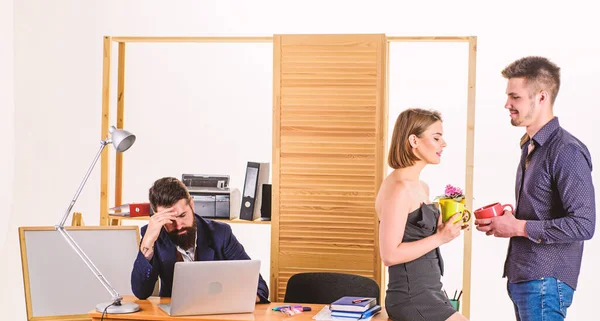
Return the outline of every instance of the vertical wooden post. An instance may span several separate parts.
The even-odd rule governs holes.
[[[384,107],[386,112],[384,127],[386,128],[386,132],[384,144],[383,169],[384,173],[383,180],[387,176],[387,172],[388,166],[387,161],[389,149],[388,142],[389,137],[387,135],[389,119],[389,107],[390,63],[390,55],[391,45],[389,40],[386,36],[386,60],[386,73],[385,96],[385,103]],[[380,266],[381,274],[381,289],[380,298],[381,306],[383,307],[385,303],[385,298],[386,294],[385,289],[387,288],[388,280],[388,267],[383,264],[379,254],[379,243],[378,245],[378,258]],[[378,193],[380,187],[377,187],[377,193]],[[379,230],[379,220],[377,224]],[[379,237],[377,237],[377,242],[379,241]]]
[[[103,40],[103,61],[102,84],[102,111],[101,134],[101,140],[106,139],[108,135],[110,110],[110,71],[111,49],[111,39],[109,36],[105,36]],[[108,225],[108,194],[109,162],[109,148],[105,148],[101,156],[101,173],[100,218],[99,225]]]
[[[388,104],[389,98],[389,57],[390,45],[386,36],[384,35],[379,45],[378,51],[383,52],[380,56],[383,61],[378,66],[378,76],[377,83],[378,93],[377,104],[382,107],[376,109],[376,154],[375,159],[382,160],[375,164],[375,182],[383,182],[387,174],[387,164],[386,157],[387,153],[388,119],[389,108]],[[375,231],[375,235],[374,239],[375,245],[374,265],[375,277],[383,290],[387,283],[386,273],[387,269],[380,259],[379,232],[379,219],[376,214],[374,217]],[[380,296],[380,301],[383,305],[385,301],[385,291],[381,291]],[[380,186],[375,186],[375,196],[379,191]]]
[[[74,212],[73,215],[72,219],[71,226],[84,226],[83,218],[82,217],[82,213],[78,212]]]
[[[467,148],[465,175],[466,175],[465,190],[466,195],[473,196],[473,190],[474,150],[475,115],[476,83],[476,63],[477,37],[473,36],[469,40],[468,82],[467,113],[467,133],[466,150]],[[464,245],[463,276],[462,314],[467,318],[470,318],[471,292],[471,274],[472,268],[471,264],[472,258],[472,239],[473,217],[469,223],[471,226],[464,234]],[[466,208],[473,209],[472,197],[466,198]]]
[[[125,42],[118,42],[118,61],[117,106],[117,122],[116,127],[121,129],[124,128],[124,122],[125,74],[125,52],[126,46]],[[123,162],[123,153],[116,152],[115,175],[115,199],[114,206],[119,206],[122,204]],[[112,220],[111,225],[120,225],[121,220]]]
[[[277,35],[273,37],[273,91],[272,150],[272,187],[271,242],[270,295],[270,301],[277,301],[279,288],[278,283],[278,277],[279,263],[278,259],[279,253],[279,219],[280,199],[279,190],[281,142],[280,141],[280,128],[281,124],[280,120],[281,114],[280,106],[281,76],[281,36]]]

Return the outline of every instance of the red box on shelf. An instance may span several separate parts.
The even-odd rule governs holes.
[[[151,212],[150,205],[149,203],[130,203],[129,206],[130,213],[130,217],[149,216]]]

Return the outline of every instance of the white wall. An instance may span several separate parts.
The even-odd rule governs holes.
[[[14,29],[15,77],[15,184],[12,208],[10,212],[6,258],[8,278],[3,292],[12,294],[2,303],[10,305],[8,320],[25,320],[25,311],[16,228],[23,225],[54,225],[65,208],[98,146],[101,108],[102,36],[107,35],[270,35],[276,33],[384,33],[391,35],[478,35],[476,136],[475,145],[475,206],[497,201],[514,202],[514,175],[519,155],[518,142],[523,130],[511,127],[503,107],[505,82],[499,71],[514,59],[533,54],[548,56],[563,68],[563,83],[555,109],[562,125],[585,142],[593,155],[597,155],[600,145],[594,138],[595,94],[600,89],[596,77],[600,69],[600,46],[594,41],[599,25],[593,10],[579,0],[552,6],[543,1],[487,3],[485,10],[479,1],[426,2],[371,1],[368,7],[364,2],[306,0],[292,4],[280,1],[189,1],[173,4],[145,1],[107,1],[99,2],[30,0],[15,3]],[[190,46],[180,49],[170,46],[141,51],[142,46],[131,46],[128,64],[126,126],[138,134],[138,142],[125,156],[125,198],[143,200],[150,182],[159,176],[200,170],[211,173],[230,172],[233,186],[241,187],[245,161],[270,161],[271,65],[265,55],[270,51],[258,45],[230,50]],[[474,234],[473,299],[472,320],[512,320],[512,306],[505,292],[505,280],[501,278],[507,242]],[[429,54],[409,56],[426,70],[428,60],[436,61],[435,53],[448,62],[454,58],[463,60],[440,71],[441,79],[402,79],[403,74],[392,74],[394,82],[410,82],[421,91],[407,98],[392,92],[390,111],[398,111],[416,104],[424,104],[436,109],[459,108],[466,91],[460,84],[466,77],[448,78],[452,71],[465,64],[459,49],[442,46]],[[593,273],[600,265],[596,255],[600,242],[597,237],[587,243],[579,289],[569,315],[569,320],[582,320],[594,311],[595,296],[593,291],[600,283]],[[86,224],[97,224],[99,204],[99,171],[97,167],[74,209],[83,212]],[[460,152],[464,143],[460,135],[448,132],[450,123],[460,124],[461,118],[445,114],[449,145],[443,161],[459,163],[455,166],[464,172]],[[454,178],[451,174],[435,182],[438,173],[450,164],[426,173],[429,184],[443,185]],[[453,270],[461,264],[454,245],[443,250]],[[450,286],[459,286],[460,282],[447,275],[444,281]],[[78,133],[68,142],[60,140],[73,131]],[[260,248],[261,244],[244,241],[246,247]],[[257,141],[254,150],[243,143],[248,140]],[[226,121],[222,128],[215,128],[215,121]],[[492,315],[488,313],[492,302],[497,304]],[[216,73],[218,66],[225,66],[225,73]],[[162,131],[182,139],[172,140]],[[2,73],[2,84],[11,80]],[[160,140],[151,146],[149,138]],[[599,182],[597,170],[593,180]]]
[[[0,0],[0,137],[2,137],[2,148],[0,159],[0,257],[6,258],[7,239],[9,223],[10,222],[13,205],[13,188],[15,163],[14,165],[15,153],[14,145],[15,139],[15,113],[14,90],[14,63],[13,59],[14,51],[14,5],[13,0]],[[6,266],[2,263],[0,266],[0,275],[7,275],[4,271]],[[0,294],[0,302],[4,301],[4,294]],[[12,238],[9,243],[13,246],[15,241]]]

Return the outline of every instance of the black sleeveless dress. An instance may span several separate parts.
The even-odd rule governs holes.
[[[443,261],[439,249],[439,247],[410,262],[395,265],[388,267],[389,277],[388,289],[386,293],[385,306],[389,317],[395,321],[444,321],[456,312],[451,305],[447,297],[442,290],[441,277],[443,273]],[[402,242],[410,242],[419,240],[432,235],[436,232],[439,212],[434,204],[422,204],[421,207],[410,213],[409,212]]]

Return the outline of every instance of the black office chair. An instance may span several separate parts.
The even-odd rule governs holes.
[[[292,276],[288,281],[284,298],[284,302],[294,303],[321,304],[329,304],[344,296],[372,297],[377,298],[377,304],[379,304],[380,289],[377,283],[372,279],[358,275],[339,273],[318,272],[308,273],[299,273]]]

